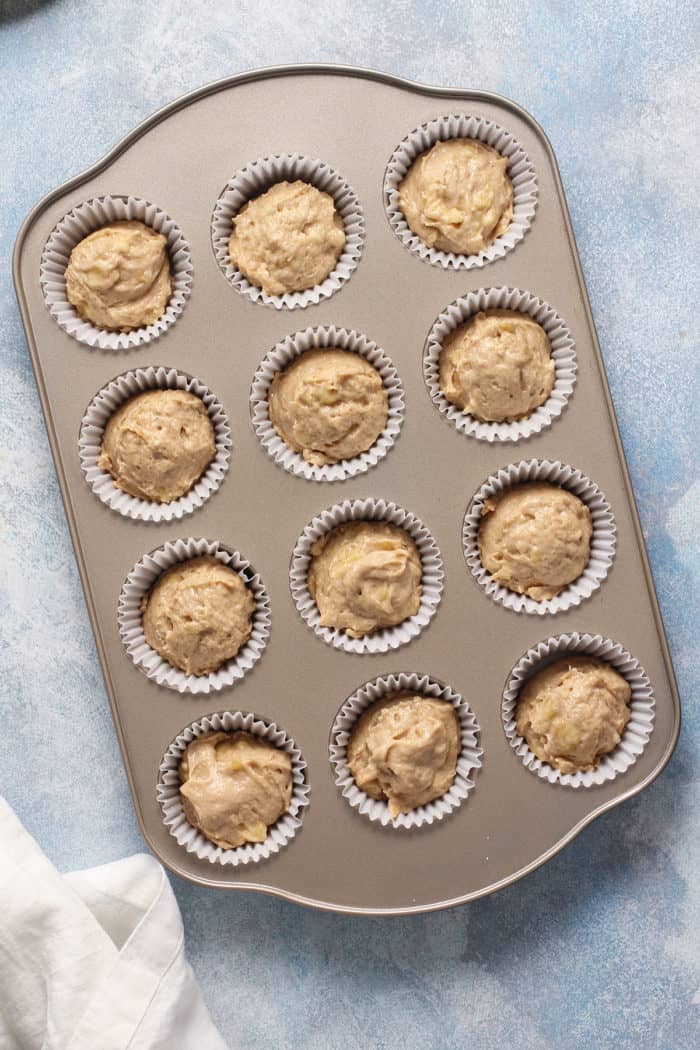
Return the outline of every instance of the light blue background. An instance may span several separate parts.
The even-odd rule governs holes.
[[[72,0],[0,2],[1,217],[0,353],[2,357],[1,523],[3,739],[0,786],[23,821],[62,871],[104,862],[144,848],[130,803],[49,451],[10,277],[10,255],[20,220],[44,193],[97,160],[150,111],[204,82],[245,69],[286,62],[319,61],[358,63],[429,83],[494,90],[518,101],[542,123],[558,155],[684,703],[684,725],[675,757],[653,788],[599,820],[542,870],[497,896],[442,914],[403,920],[366,920],[318,914],[264,896],[210,893],[173,879],[185,922],[188,950],[214,1018],[232,1047],[337,1050],[413,1048],[598,1047],[684,1049],[697,1040],[699,887],[697,656],[698,590],[698,368],[697,278],[699,21],[688,2],[514,3],[510,0],[442,4],[421,0],[303,3]]]

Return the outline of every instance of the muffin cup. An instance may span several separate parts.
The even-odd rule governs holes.
[[[536,210],[538,190],[535,170],[523,148],[510,133],[498,125],[481,117],[453,114],[426,122],[404,138],[390,158],[384,177],[384,202],[390,225],[401,242],[412,252],[424,260],[447,269],[473,269],[503,257],[523,239],[529,228]],[[513,184],[513,217],[507,230],[478,254],[468,255],[441,251],[430,247],[410,229],[399,206],[399,188],[403,179],[417,158],[437,143],[455,138],[474,139],[492,147],[508,159],[508,174]]]
[[[449,687],[428,676],[415,673],[396,673],[376,678],[362,686],[345,701],[333,723],[329,756],[334,772],[335,782],[350,805],[372,821],[394,828],[418,828],[441,820],[460,806],[474,788],[473,773],[480,768],[483,751],[478,744],[480,729],[473,713],[464,699]],[[460,724],[461,746],[455,779],[445,794],[429,803],[392,818],[386,801],[373,799],[357,786],[347,763],[347,747],[354,725],[367,708],[388,695],[406,691],[447,701],[453,705]]]
[[[309,803],[309,788],[305,779],[306,764],[293,740],[275,724],[258,719],[251,713],[229,712],[216,713],[194,722],[182,731],[167,749],[160,765],[157,798],[162,810],[164,823],[178,843],[201,860],[231,866],[236,866],[259,862],[279,852],[294,836],[301,825],[303,810]],[[266,839],[261,843],[247,843],[234,849],[223,849],[208,839],[188,822],[184,813],[180,792],[179,764],[187,747],[193,740],[220,731],[245,731],[266,741],[289,754],[292,761],[292,796],[289,810],[270,827]]]
[[[268,640],[270,629],[270,604],[268,595],[260,576],[253,572],[249,562],[238,553],[224,549],[218,542],[205,539],[187,538],[167,543],[143,557],[130,572],[123,586],[118,602],[118,623],[121,638],[134,663],[153,681],[181,693],[204,694],[233,685],[247,674],[259,660]],[[221,666],[218,670],[207,675],[189,675],[164,660],[146,641],[142,621],[141,602],[164,572],[175,565],[203,555],[211,555],[236,571],[250,589],[255,601],[251,636],[237,654]]]
[[[87,408],[81,424],[79,439],[79,452],[82,470],[89,485],[102,502],[121,515],[143,521],[159,522],[179,519],[198,508],[218,489],[228,468],[231,448],[231,431],[222,406],[213,393],[197,379],[176,370],[161,366],[133,370],[117,377],[97,394]],[[188,492],[179,498],[168,503],[161,503],[132,496],[117,487],[112,476],[98,465],[105,428],[111,416],[120,406],[133,397],[150,390],[180,390],[194,394],[203,401],[214,429],[216,455],[206,470]]]
[[[502,718],[505,732],[511,746],[527,768],[550,783],[576,788],[602,785],[628,770],[643,752],[653,729],[655,701],[650,681],[638,661],[620,645],[600,635],[572,633],[549,638],[528,650],[512,670],[502,697]],[[573,654],[591,656],[607,663],[626,679],[631,688],[630,719],[615,750],[602,758],[595,770],[565,774],[537,757],[517,732],[515,716],[518,696],[526,680],[545,666],[565,656]]]
[[[164,211],[141,199],[128,196],[103,196],[80,204],[63,217],[52,232],[43,250],[40,266],[40,282],[47,307],[61,329],[82,344],[104,350],[125,350],[154,341],[173,325],[183,310],[192,288],[193,270],[190,249],[179,227]],[[65,274],[72,249],[89,234],[110,223],[125,220],[138,220],[166,237],[171,271],[172,294],[164,312],[154,323],[128,332],[112,331],[99,328],[81,317],[67,297]]]
[[[346,501],[326,509],[308,524],[297,541],[292,555],[290,578],[292,596],[298,611],[305,622],[325,643],[349,653],[364,654],[385,653],[409,642],[420,634],[434,616],[442,595],[444,574],[441,555],[433,536],[425,525],[414,515],[393,503],[371,499]],[[311,547],[319,538],[338,526],[353,521],[382,521],[402,528],[410,535],[417,547],[422,564],[421,597],[418,613],[396,626],[382,629],[361,638],[352,638],[343,630],[321,626],[319,610],[308,589],[308,571],[312,559]]]
[[[489,288],[471,292],[447,306],[436,319],[428,335],[423,360],[424,377],[431,399],[441,414],[453,424],[460,433],[490,442],[501,441],[519,441],[542,431],[561,415],[574,389],[577,367],[574,342],[565,324],[551,306],[527,292],[510,288]],[[461,410],[445,398],[440,385],[440,357],[445,340],[457,328],[479,312],[496,309],[516,311],[535,320],[544,330],[549,340],[555,371],[553,388],[546,402],[538,407],[526,418],[504,422],[484,422]]]
[[[364,335],[347,329],[332,326],[311,328],[288,336],[267,354],[256,371],[252,385],[250,402],[253,427],[262,445],[273,460],[290,473],[313,481],[340,481],[366,472],[385,457],[395,442],[403,421],[405,398],[402,385],[393,363],[381,349]],[[301,454],[290,448],[273,427],[269,414],[269,391],[273,378],[307,350],[322,348],[341,349],[357,353],[375,367],[380,375],[388,396],[388,414],[386,426],[370,449],[353,458],[319,466],[308,463]]]
[[[488,478],[474,496],[467,510],[463,524],[463,551],[471,573],[492,599],[513,611],[539,615],[559,613],[578,605],[596,591],[607,575],[614,559],[616,544],[616,527],[610,506],[600,489],[579,470],[559,462],[533,459],[509,465]],[[478,546],[478,534],[484,502],[489,498],[502,493],[510,488],[527,482],[552,483],[567,489],[583,501],[591,512],[592,528],[589,560],[581,575],[553,598],[537,601],[526,595],[516,593],[496,582],[481,562]]]
[[[211,222],[211,238],[215,256],[223,273],[236,290],[254,302],[269,305],[279,309],[304,308],[331,296],[348,280],[356,267],[362,252],[365,234],[364,217],[356,194],[340,174],[319,160],[297,154],[285,154],[261,158],[245,166],[230,179],[216,202]],[[307,290],[275,295],[270,295],[248,281],[237,267],[230,261],[228,246],[235,216],[247,202],[261,195],[278,182],[302,180],[331,195],[345,226],[346,243],[331,273],[319,284]]]

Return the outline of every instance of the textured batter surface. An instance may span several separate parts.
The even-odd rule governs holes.
[[[188,953],[212,1013],[233,1050],[368,1050],[407,1050],[420,1032],[430,1050],[502,1050],[516,1038],[520,1050],[578,1050],[582,1046],[636,1050],[683,1048],[696,1042],[700,983],[697,930],[700,923],[700,797],[697,632],[700,607],[698,383],[692,379],[697,359],[697,187],[688,172],[698,167],[700,63],[691,42],[700,32],[699,12],[685,1],[607,0],[570,5],[484,0],[440,6],[426,0],[347,3],[331,0],[324,5],[239,3],[199,0],[196,21],[186,0],[160,5],[79,0],[5,2],[0,6],[4,77],[0,78],[2,141],[0,249],[6,278],[0,285],[0,357],[3,367],[2,440],[2,709],[13,743],[3,751],[3,792],[52,860],[63,870],[103,863],[145,848],[132,807],[81,590],[15,299],[8,276],[15,230],[41,195],[98,159],[148,113],[202,83],[253,67],[314,60],[358,63],[433,84],[482,87],[516,99],[544,126],[555,150],[564,182],[685,708],[680,742],[667,770],[648,790],[597,820],[546,866],[498,895],[446,913],[398,919],[362,919],[315,912],[264,896],[214,893],[171,876],[183,912]],[[684,158],[682,163],[659,163],[659,156]],[[437,293],[433,313],[445,304]]]
[[[414,542],[405,530],[384,522],[359,521],[341,525],[320,538],[312,547],[312,558],[308,574],[308,588],[319,609],[321,625],[345,631],[350,637],[362,637],[382,628],[396,626],[417,613],[420,606],[422,565]]]
[[[399,206],[410,228],[431,248],[459,254],[476,254],[485,249],[508,228],[513,215],[513,188],[507,173],[508,161],[493,148],[476,140],[466,139],[451,139],[436,144],[416,159],[399,187]]]
[[[179,564],[161,575],[143,601],[142,607],[144,635],[148,644],[168,662],[188,674],[204,675],[214,672],[224,663],[235,656],[251,635],[255,602],[252,594],[237,572],[212,556],[204,555]]]
[[[336,211],[333,199],[330,195],[303,181],[287,182],[282,181],[272,186],[269,190],[245,204],[234,218],[232,234],[229,241],[229,254],[231,261],[251,283],[270,295],[282,295],[290,292],[307,290],[323,282],[333,269],[346,240],[342,219]]]
[[[364,712],[353,729],[347,749],[348,765],[358,787],[373,799],[386,799],[392,817],[425,804],[444,795],[454,780],[460,745],[459,723],[453,707],[448,701],[414,695],[400,695],[379,700]]]
[[[484,501],[478,536],[478,545],[481,562],[495,580],[506,588],[540,601],[552,598],[580,576],[589,561],[592,529],[590,511],[580,499],[568,490],[547,483],[525,483]]]
[[[630,716],[629,705],[631,690],[626,680],[609,665],[591,658],[575,657],[560,660],[539,671],[527,681],[519,695],[516,711],[517,730],[537,757],[565,774],[594,769],[602,757],[616,748]]]
[[[478,313],[456,329],[445,339],[440,356],[440,386],[446,399],[481,421],[508,421],[525,417],[547,400],[554,384],[554,369],[548,337],[541,326],[525,314],[504,310],[492,310]]]
[[[308,350],[274,377],[269,393],[269,414],[274,427],[285,442],[312,464],[321,465],[355,457],[372,447],[386,425],[388,409],[388,396],[378,371],[359,354],[337,349]]]
[[[171,294],[171,279],[166,237],[138,221],[123,221],[107,225],[88,235],[73,248],[65,274],[67,297],[82,317],[102,329],[127,331],[152,324],[163,314]]]
[[[292,785],[292,766],[289,754],[250,734],[243,732],[219,732],[194,740],[187,748],[180,764],[181,794],[186,819],[210,840],[224,849],[235,848],[247,842],[263,842],[269,829],[290,806]]]
[[[98,465],[113,476],[116,486],[136,497],[155,502],[170,502],[184,495],[202,475],[213,458],[216,450],[213,426],[203,401],[194,394],[178,390],[156,390],[145,392],[125,402],[109,419],[104,433]]]

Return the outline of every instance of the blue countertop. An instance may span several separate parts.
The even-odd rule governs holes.
[[[253,894],[216,894],[172,878],[184,918],[189,955],[214,1018],[232,1048],[330,1050],[476,1047],[482,1050],[597,1047],[683,1049],[694,1044],[700,1001],[698,779],[697,650],[700,486],[698,452],[697,199],[700,18],[686,2],[489,3],[433,3],[417,0],[269,4],[207,0],[144,5],[133,0],[0,0],[2,165],[0,169],[0,349],[3,383],[0,467],[2,540],[0,628],[5,736],[0,784],[11,805],[61,871],[98,864],[144,848],[128,794],[10,279],[10,257],[19,223],[41,195],[95,161],[149,112],[204,82],[249,68],[300,61],[346,62],[376,68],[428,83],[486,89],[514,98],[542,123],[558,155],[684,705],[681,739],[668,769],[649,790],[600,819],[543,869],[498,895],[450,912],[411,919],[368,920],[322,914]]]

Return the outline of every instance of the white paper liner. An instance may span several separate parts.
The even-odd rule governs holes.
[[[47,307],[61,329],[78,341],[92,348],[107,350],[126,350],[149,342],[159,337],[175,322],[181,313],[192,289],[193,269],[190,250],[180,229],[165,212],[144,200],[128,196],[104,196],[80,204],[62,218],[52,232],[43,250],[40,266],[40,281]],[[72,249],[90,233],[110,223],[125,220],[137,220],[167,237],[172,283],[172,294],[164,312],[159,319],[150,325],[127,332],[109,331],[97,327],[81,317],[67,298],[65,272]]]
[[[577,367],[574,342],[564,322],[549,304],[522,290],[502,287],[485,289],[471,292],[447,306],[436,319],[428,335],[423,360],[424,377],[429,394],[438,411],[463,434],[487,441],[518,441],[540,432],[561,415],[574,389]],[[548,400],[538,407],[526,418],[507,422],[484,422],[461,410],[445,398],[440,385],[440,357],[445,340],[457,328],[479,312],[496,309],[516,311],[533,318],[544,330],[549,340],[555,371],[554,384]]]
[[[474,788],[473,774],[481,767],[483,751],[478,742],[480,731],[475,716],[464,699],[449,687],[424,674],[410,673],[395,673],[376,678],[362,686],[346,700],[335,719],[331,732],[330,760],[334,770],[335,782],[350,805],[372,821],[395,828],[418,828],[441,820],[460,806]],[[392,818],[386,801],[373,799],[357,786],[347,763],[347,748],[353,727],[363,712],[375,702],[391,694],[408,692],[444,700],[452,703],[460,723],[461,746],[455,779],[446,793],[438,799]]]
[[[231,431],[222,405],[211,391],[197,379],[176,370],[161,366],[133,370],[119,376],[100,390],[88,407],[82,420],[79,438],[79,452],[82,470],[88,483],[100,500],[117,513],[133,519],[152,522],[177,520],[199,508],[219,486],[228,468],[231,446]],[[146,391],[167,389],[183,391],[197,395],[203,401],[214,429],[216,454],[204,473],[190,490],[181,497],[168,503],[161,503],[132,496],[117,487],[112,476],[98,465],[105,428],[111,416],[125,402]]]
[[[362,252],[365,233],[364,217],[356,194],[341,175],[320,160],[297,154],[284,154],[260,158],[244,167],[230,179],[216,203],[211,222],[211,238],[215,256],[224,275],[239,292],[254,302],[261,302],[279,309],[304,308],[331,296],[348,280],[356,267]],[[276,295],[271,295],[251,284],[230,261],[228,246],[234,219],[245,203],[265,192],[278,182],[302,180],[333,197],[336,209],[344,222],[346,242],[333,270],[323,282],[307,290]]]
[[[514,611],[540,615],[558,613],[578,605],[596,591],[607,575],[614,559],[616,544],[616,526],[610,506],[598,486],[579,470],[556,461],[534,459],[509,465],[488,478],[476,493],[467,510],[463,524],[463,546],[465,558],[473,576],[493,600]],[[526,595],[517,593],[497,583],[481,563],[478,546],[478,533],[483,505],[487,499],[512,487],[527,482],[547,482],[561,486],[580,498],[591,512],[592,528],[589,560],[581,576],[553,598],[537,601]]]
[[[528,650],[512,670],[502,698],[502,716],[505,732],[511,746],[527,768],[549,782],[575,788],[602,785],[628,770],[643,752],[653,728],[655,701],[650,681],[638,661],[620,645],[600,635],[572,633],[549,638]],[[548,664],[571,654],[590,656],[609,663],[631,686],[630,719],[615,750],[602,758],[595,770],[565,774],[535,756],[526,743],[517,733],[515,717],[518,696],[525,680]]]
[[[292,474],[314,481],[338,481],[364,473],[383,459],[392,447],[400,431],[405,407],[405,397],[402,385],[394,365],[382,349],[364,335],[344,328],[331,326],[310,328],[288,336],[267,354],[256,371],[253,381],[250,400],[253,427],[264,449],[276,463]],[[388,416],[386,426],[370,449],[353,458],[322,465],[313,465],[307,462],[302,455],[289,447],[276,431],[270,419],[268,398],[270,386],[274,377],[305,351],[320,348],[341,349],[357,353],[374,366],[379,373],[388,395]]]
[[[349,653],[362,654],[384,653],[406,644],[419,635],[434,616],[442,596],[444,575],[442,558],[436,542],[428,529],[416,516],[390,501],[370,499],[347,501],[326,509],[308,524],[297,541],[292,555],[290,578],[292,597],[302,618],[315,634],[328,644]],[[418,612],[397,626],[383,629],[360,638],[352,638],[343,630],[321,626],[319,610],[308,589],[308,570],[312,559],[311,547],[319,538],[339,525],[352,521],[382,521],[403,528],[411,537],[416,545],[422,564],[421,598]]]
[[[118,622],[120,635],[127,651],[136,665],[153,681],[181,693],[204,694],[233,685],[247,674],[259,660],[269,637],[271,616],[269,597],[260,576],[253,572],[249,562],[237,552],[227,550],[218,542],[200,538],[187,538],[167,543],[143,557],[130,572],[123,586],[118,603]],[[251,636],[235,657],[225,663],[217,671],[205,676],[188,675],[163,659],[146,641],[142,624],[141,602],[163,572],[177,564],[202,555],[211,555],[237,572],[249,588],[255,600]]]
[[[256,719],[255,714],[229,711],[221,714],[216,713],[194,722],[180,733],[167,750],[160,765],[157,798],[162,810],[164,824],[179,844],[202,860],[229,866],[236,866],[259,862],[277,853],[293,838],[300,826],[304,808],[309,804],[309,788],[305,779],[306,764],[293,740],[275,724]],[[244,731],[265,740],[289,754],[292,760],[292,795],[289,810],[269,829],[266,839],[261,843],[248,843],[233,849],[224,849],[214,844],[188,822],[183,810],[180,792],[179,764],[186,748],[193,740],[220,731],[232,732]]]
[[[384,200],[389,222],[396,235],[407,248],[423,260],[447,269],[473,269],[503,257],[523,239],[535,214],[538,192],[536,173],[523,148],[510,132],[483,117],[453,114],[429,121],[413,131],[399,144],[389,161],[384,177]],[[513,184],[513,217],[507,230],[478,254],[468,255],[442,251],[429,247],[408,225],[398,203],[400,184],[417,157],[439,142],[455,138],[476,139],[494,148],[509,161],[507,172]]]

